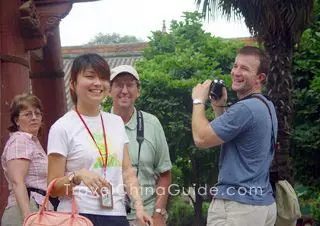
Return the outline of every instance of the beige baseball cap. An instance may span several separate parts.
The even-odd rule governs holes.
[[[128,73],[135,77],[138,81],[139,79],[139,75],[137,71],[130,65],[121,65],[119,66],[118,66],[112,69],[111,72],[110,81],[111,81],[117,76],[122,73]]]

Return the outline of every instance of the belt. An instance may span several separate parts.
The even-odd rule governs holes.
[[[35,192],[44,196],[46,196],[46,191],[44,191],[44,190],[31,187],[28,187],[27,189],[29,200],[30,198],[30,194],[31,192]],[[57,206],[58,208],[59,202],[60,202],[58,198],[54,198],[50,196],[49,195],[49,200],[50,202],[53,206],[55,211],[57,211]]]

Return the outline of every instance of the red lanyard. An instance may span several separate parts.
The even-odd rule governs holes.
[[[104,169],[104,174],[107,166],[108,155],[108,151],[106,139],[106,135],[105,131],[104,124],[101,113],[100,114],[101,123],[103,132],[104,143],[105,147],[105,153],[106,155],[105,162],[103,156],[90,130],[82,117],[78,111],[76,107],[75,110],[81,120],[88,132],[95,144],[98,150],[101,157],[102,165]]]

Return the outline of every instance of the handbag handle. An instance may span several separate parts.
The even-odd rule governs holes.
[[[54,178],[56,179],[52,180],[48,186],[47,192],[43,203],[39,212],[40,216],[41,214],[42,216],[45,209],[45,208],[48,209],[48,204],[49,196],[53,189],[58,179],[61,179],[59,178]],[[71,194],[72,198],[72,212],[71,210],[72,216],[73,216],[78,213],[76,202],[74,197],[73,193]]]

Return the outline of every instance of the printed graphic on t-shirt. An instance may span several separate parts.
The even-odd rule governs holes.
[[[103,162],[100,154],[100,152],[93,166],[93,168],[99,169],[103,168],[103,163],[104,161],[105,163],[106,153],[103,135],[100,133],[93,133],[94,138],[97,143],[99,149],[102,155],[103,159]],[[109,145],[108,148],[108,158],[107,167],[121,167],[121,163],[116,153],[112,153],[111,147]],[[98,153],[98,150],[97,151]]]

